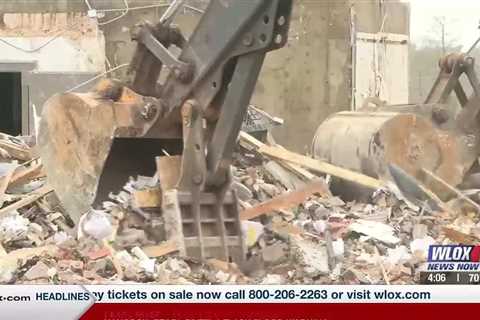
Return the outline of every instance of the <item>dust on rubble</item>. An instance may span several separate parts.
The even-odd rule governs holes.
[[[174,244],[166,241],[162,228],[164,224],[157,198],[159,185],[157,177],[136,177],[131,179],[118,194],[110,194],[110,201],[103,202],[103,207],[84,213],[79,225],[75,226],[48,185],[31,137],[16,137],[0,134],[0,283],[97,284],[135,282],[168,284],[410,284],[418,282],[419,272],[425,268],[427,248],[430,244],[471,243],[480,239],[480,225],[475,210],[459,197],[441,206],[442,210],[433,210],[409,199],[391,183],[372,191],[368,201],[344,201],[340,195],[333,196],[327,188],[331,175],[317,175],[310,164],[304,166],[270,156],[274,152],[262,152],[262,146],[253,139],[246,141],[244,134],[235,157],[232,186],[239,197],[242,213],[249,212],[249,220],[242,221],[243,235],[248,251],[244,266],[214,259],[199,261],[179,254]],[[473,200],[478,199],[478,193],[468,191]],[[273,149],[286,150],[272,144]]]

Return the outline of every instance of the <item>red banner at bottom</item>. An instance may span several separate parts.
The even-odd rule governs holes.
[[[373,320],[377,319],[381,320],[430,319],[457,319],[461,317],[471,318],[478,314],[478,304],[422,304],[418,303],[410,304],[124,304],[106,303],[104,304],[95,304],[80,318],[84,320],[97,319],[108,320],[143,320],[176,319],[295,319],[310,319],[337,320],[350,319],[359,320],[364,319]]]

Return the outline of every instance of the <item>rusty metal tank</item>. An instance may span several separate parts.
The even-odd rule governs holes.
[[[330,163],[378,178],[387,176],[387,164],[393,163],[421,181],[423,177],[422,168],[429,170],[452,185],[456,185],[461,182],[465,171],[459,151],[461,147],[457,138],[450,132],[437,129],[429,119],[412,113],[380,112],[342,112],[334,114],[322,123],[315,134],[312,147],[312,153],[315,158],[323,159]]]

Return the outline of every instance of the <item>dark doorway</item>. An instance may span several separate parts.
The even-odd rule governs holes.
[[[16,136],[21,134],[22,112],[21,72],[0,72],[0,132],[1,132]]]

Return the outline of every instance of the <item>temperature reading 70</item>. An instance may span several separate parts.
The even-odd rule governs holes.
[[[469,276],[469,282],[472,283],[479,283],[480,281],[480,274],[478,273],[470,273]]]

